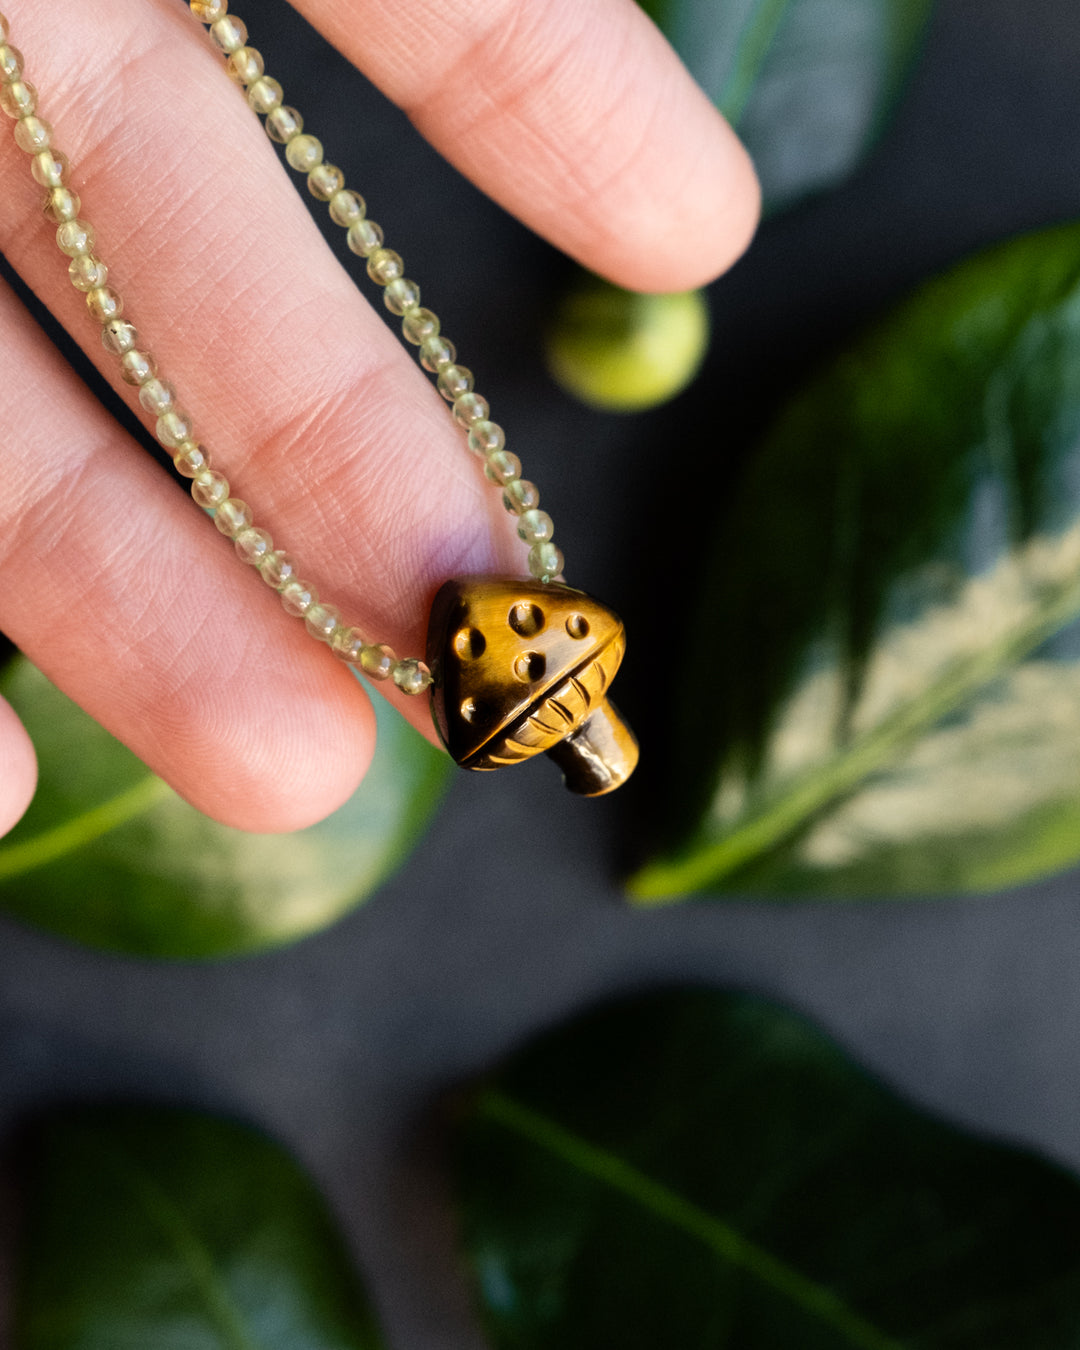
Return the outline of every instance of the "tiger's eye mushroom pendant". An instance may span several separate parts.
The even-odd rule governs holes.
[[[628,779],[638,760],[638,747],[634,735],[605,695],[626,650],[623,624],[613,612],[583,593],[561,584],[474,575],[446,582],[434,600],[428,633],[427,662],[434,676],[433,711],[438,731],[451,756],[464,768],[483,771],[514,764],[545,752],[561,766],[567,788],[581,795],[594,796],[610,792]]]

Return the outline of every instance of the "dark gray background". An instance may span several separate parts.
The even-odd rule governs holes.
[[[1080,872],[991,899],[851,905],[702,902],[644,914],[623,907],[616,879],[628,823],[648,805],[640,786],[596,804],[570,798],[547,763],[491,779],[461,776],[434,827],[404,871],[363,909],[328,932],[273,956],[205,966],[155,965],[81,951],[0,918],[0,1135],[41,1105],[111,1097],[164,1099],[215,1108],[254,1121],[292,1147],[329,1194],[399,1350],[478,1347],[454,1264],[439,1140],[422,1111],[442,1088],[482,1069],[534,1030],[606,994],[679,979],[763,991],[809,1012],[895,1085],[955,1120],[1035,1146],[1080,1168]],[[387,106],[277,0],[260,0],[251,38],[367,199],[492,397],[558,522],[575,582],[607,598],[627,616],[640,664],[620,682],[621,705],[643,724],[649,624],[709,529],[709,493],[723,492],[747,441],[812,359],[921,276],[988,242],[1038,224],[1080,216],[1080,29],[1073,0],[944,0],[901,114],[874,159],[848,186],[768,225],[745,261],[712,291],[717,341],[697,388],[670,410],[635,419],[607,419],[570,405],[541,371],[536,327],[563,263],[446,168]],[[541,864],[535,835],[559,842]]]

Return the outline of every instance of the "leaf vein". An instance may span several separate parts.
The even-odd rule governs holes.
[[[0,848],[0,883],[53,862],[91,843],[152,808],[169,795],[172,790],[161,780],[149,774],[126,791],[75,817],[28,839]]]
[[[791,0],[763,0],[744,32],[737,46],[732,71],[717,101],[717,106],[734,127],[744,112],[762,69],[790,7]]]
[[[497,1089],[487,1089],[479,1096],[478,1109],[485,1116],[580,1171],[641,1205],[644,1209],[706,1245],[715,1255],[749,1274],[813,1316],[831,1326],[858,1350],[904,1350],[902,1344],[873,1326],[831,1290],[789,1266],[727,1222],[715,1216],[618,1157],[584,1139]]]
[[[147,1216],[171,1245],[190,1275],[193,1284],[203,1300],[211,1320],[215,1323],[231,1350],[263,1350],[248,1334],[241,1315],[215,1268],[212,1255],[177,1205],[143,1168],[119,1150],[98,1141],[98,1146],[118,1180],[130,1190],[143,1207]]]

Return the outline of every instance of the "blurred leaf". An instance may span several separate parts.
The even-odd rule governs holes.
[[[27,1221],[16,1291],[16,1350],[377,1350],[383,1343],[326,1209],[309,1180],[279,1148],[249,1129],[185,1112],[131,1108],[75,1112],[49,1121],[41,1134],[27,1191]]]
[[[803,196],[841,181],[865,156],[883,128],[925,31],[934,0],[723,0],[641,0],[703,88],[737,130],[755,160],[768,212],[784,207]]]
[[[678,394],[697,373],[709,342],[709,312],[701,291],[648,295],[627,291],[580,270],[576,282],[560,301],[544,345],[551,374],[562,388],[590,406],[612,412],[631,412],[663,403]]]
[[[860,1072],[819,1031],[759,1000],[704,991],[651,996],[590,1014],[528,1048],[474,1098],[461,1126],[458,1183],[467,1253],[480,1306],[496,1350],[705,1349],[780,1350],[1071,1350],[1080,1341],[1080,1186],[1059,1169],[1014,1150],[973,1140],[913,1110]]]
[[[373,698],[379,722],[375,759],[361,788],[346,805],[320,824],[292,834],[255,835],[216,824],[185,803],[131,753],[50,684],[33,666],[21,658],[0,678],[0,691],[15,705],[36,744],[41,772],[38,792],[28,814],[0,845],[0,909],[78,942],[144,956],[207,957],[254,951],[292,941],[324,928],[363,901],[403,862],[420,838],[439,800],[452,766],[380,698]]]
[[[664,801],[670,806],[668,845],[631,883],[638,899],[653,900],[708,886],[768,893],[892,894],[998,888],[1056,870],[1080,858],[1080,601],[1080,227],[1070,226],[1019,239],[980,256],[928,285],[836,361],[789,406],[763,447],[719,532],[690,649],[696,671],[709,670],[709,707],[702,706],[700,680],[684,692],[676,770]]]

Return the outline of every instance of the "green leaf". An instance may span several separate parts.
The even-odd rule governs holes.
[[[441,797],[452,765],[377,697],[378,741],[374,761],[360,789],[347,804],[319,825],[292,834],[254,835],[216,824],[185,803],[129,752],[65,697],[23,658],[0,678],[0,691],[15,705],[36,744],[41,771],[38,792],[26,817],[0,845],[0,909],[78,942],[148,957],[216,957],[254,951],[293,941],[325,927],[358,905],[398,867],[420,838]]]
[[[40,1133],[27,1192],[27,1221],[15,1298],[17,1350],[377,1350],[383,1343],[326,1209],[310,1181],[280,1149],[248,1128],[176,1110],[126,1108],[81,1111],[51,1119]]]
[[[1024,237],[988,252],[930,283],[825,370],[787,409],[762,448],[719,531],[690,647],[694,673],[709,670],[709,707],[703,707],[701,681],[684,691],[667,834],[659,856],[630,882],[635,897],[646,902],[716,886],[768,894],[892,895],[996,889],[1060,869],[1080,858],[1080,531],[1080,227],[1073,225]]]
[[[893,105],[925,31],[934,0],[723,0],[643,0],[644,7],[661,27],[703,88],[737,129],[756,162],[767,210],[775,210],[844,179],[873,146]]]
[[[756,999],[681,991],[597,1011],[529,1047],[474,1097],[460,1126],[457,1176],[465,1244],[478,1301],[496,1350],[704,1349],[779,1350],[1072,1350],[1080,1340],[1080,1185],[1061,1170],[1018,1151],[974,1140],[913,1110],[857,1069],[822,1035],[795,1017]]]

